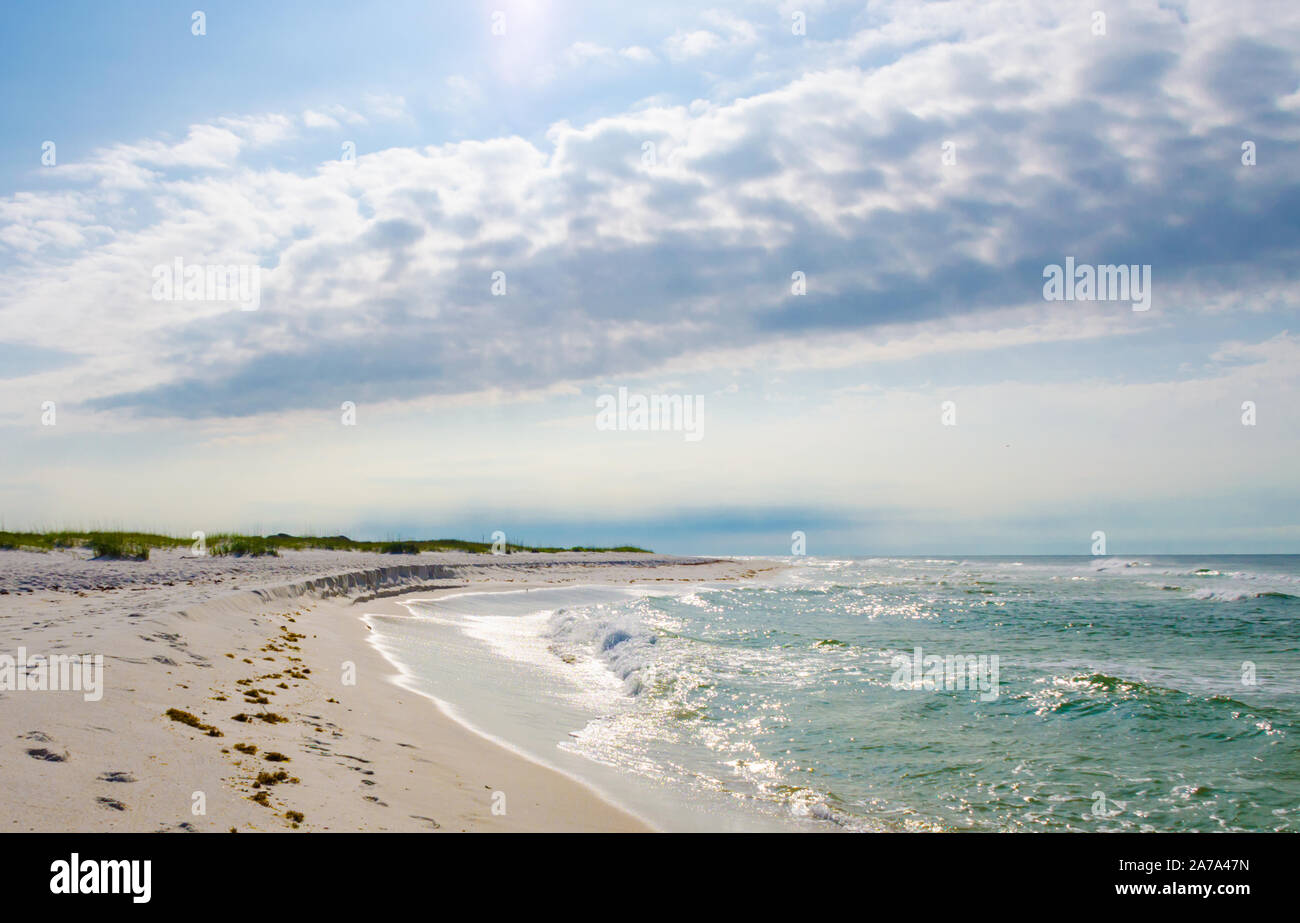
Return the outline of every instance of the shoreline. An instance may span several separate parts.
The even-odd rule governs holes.
[[[743,579],[754,575],[756,562],[615,554],[421,554],[415,563],[394,563],[391,556],[351,552],[290,552],[277,559],[208,560],[161,554],[149,562],[93,562],[71,553],[2,552],[0,558],[0,651],[104,655],[103,700],[87,703],[78,692],[0,692],[0,763],[9,782],[0,800],[8,831],[293,830],[634,831],[654,828],[585,783],[478,731],[401,682],[401,671],[378,649],[358,603],[371,609],[398,606],[393,597],[598,582],[622,585]],[[165,717],[169,708],[192,715],[196,728]]]
[[[465,623],[456,600],[475,598],[471,619],[522,626],[539,614],[596,605],[602,591],[630,600],[627,591],[644,587],[653,596],[687,594],[724,586],[729,579],[674,581],[657,587],[600,580],[600,572],[591,572],[586,580],[527,585],[487,584],[408,595],[366,606],[365,620],[373,625],[373,645],[402,676],[401,685],[435,703],[451,720],[519,755],[578,782],[657,832],[797,832],[812,829],[800,819],[745,809],[719,792],[679,787],[676,780],[622,771],[593,754],[583,755],[564,746],[610,714],[608,703],[590,712],[591,698],[571,699],[572,694],[594,693],[606,683],[617,688],[617,699],[627,695],[622,681],[602,663],[585,663],[600,675],[592,677],[569,656],[549,648],[519,655],[520,649],[498,649],[502,636],[493,641]],[[778,570],[764,560],[746,584]],[[516,635],[527,651],[537,639],[530,627]],[[503,701],[494,690],[509,687],[511,702]],[[492,597],[516,597],[510,601],[492,602]]]
[[[401,611],[406,593],[391,599],[384,599],[378,607],[365,602],[367,610],[357,618],[370,629],[366,639],[391,670],[389,680],[396,686],[428,702],[443,717],[465,731],[545,771],[555,773],[582,787],[610,808],[628,816],[646,832],[663,832],[659,826],[599,787],[548,761],[528,752],[517,744],[488,730],[467,717],[462,706],[418,688],[418,677],[384,648],[379,632],[374,630],[371,620],[373,616],[411,617],[409,610]],[[452,591],[464,589],[456,586],[445,593],[421,593],[411,600],[434,600],[460,594]],[[486,594],[519,592],[518,588],[499,588],[475,590]],[[352,605],[364,604],[359,600]]]

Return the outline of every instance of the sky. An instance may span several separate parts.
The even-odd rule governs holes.
[[[111,528],[347,534],[355,538],[487,537],[499,529],[516,543],[641,545],[675,553],[788,555],[799,532],[808,554],[1090,554],[1102,532],[1107,553],[1300,552],[1300,294],[1300,6],[1275,2],[1141,2],[1137,0],[704,4],[204,2],[166,2],[6,4],[0,27],[0,528]],[[1148,295],[1052,300],[1045,286],[1051,267],[1133,266]],[[690,402],[695,419],[601,421],[597,409],[619,394]],[[185,268],[243,267],[249,297],[183,287]]]

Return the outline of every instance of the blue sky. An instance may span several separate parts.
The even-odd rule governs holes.
[[[35,5],[4,10],[0,62],[0,512],[6,528],[83,526],[343,532],[359,537],[507,534],[518,542],[636,542],[676,552],[786,554],[793,530],[806,532],[809,553],[1087,553],[1099,529],[1113,551],[1299,551],[1297,263],[1300,235],[1300,13],[1276,3],[833,2],[619,5],[492,1],[456,4],[207,3],[201,36],[187,8],[167,3]],[[1065,262],[1150,266],[1151,310],[1120,301],[1045,301],[1042,271]],[[676,432],[598,429],[595,401],[623,386],[638,394],[703,396],[702,439]],[[154,298],[155,270],[182,264],[257,268],[259,307]]]

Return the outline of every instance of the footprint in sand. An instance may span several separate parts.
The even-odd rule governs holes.
[[[44,748],[30,748],[26,750],[27,755],[35,759],[51,762],[64,762],[68,760],[69,756],[69,752],[57,753],[53,752]]]
[[[95,799],[97,803],[107,808],[118,811],[124,811],[127,809],[125,804],[115,799],[101,796]]]
[[[46,748],[29,748],[25,751],[31,758],[51,762],[64,762],[68,760],[69,754],[66,750],[61,753],[56,752]],[[32,730],[18,736],[18,739],[31,741],[39,743],[53,743],[53,738],[48,734],[38,730]]]
[[[101,781],[117,783],[133,783],[137,781],[129,772],[121,771],[107,771],[100,774],[98,778]]]

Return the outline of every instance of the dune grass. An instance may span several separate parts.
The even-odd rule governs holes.
[[[63,530],[44,532],[18,532],[0,531],[0,550],[25,549],[46,551],[82,547],[92,548],[97,556],[113,556],[124,552],[130,555],[147,554],[149,548],[166,548],[190,545],[190,540],[160,534],[116,531],[76,531]]]
[[[491,554],[493,543],[451,539],[384,541],[357,541],[341,535],[331,536],[297,536],[278,533],[269,536],[231,535],[214,536],[208,540],[213,553],[275,554],[280,550],[321,549],[396,554],[418,554],[424,552],[460,552],[482,554]],[[653,553],[646,549],[628,545],[607,548],[579,546],[569,547],[505,544],[506,553],[530,552],[535,553],[553,553],[587,551],[598,552]],[[242,548],[242,551],[219,551],[214,549],[227,547]]]
[[[316,549],[410,555],[426,552],[456,552],[491,554],[492,543],[452,539],[385,541],[357,541],[342,535],[328,536],[295,536],[281,533],[265,536],[236,533],[214,533],[205,540],[210,555],[249,556],[278,556],[280,551]],[[95,558],[131,560],[147,560],[151,548],[169,549],[193,546],[193,539],[153,533],[115,531],[79,531],[13,532],[0,530],[0,550],[22,550],[45,551],[75,548],[90,548]],[[565,547],[506,544],[506,553],[616,552],[627,553],[651,553],[648,549],[627,545],[606,548],[582,546]]]
[[[84,547],[89,548],[95,558],[144,561],[148,559],[151,548],[168,548],[188,544],[186,540],[152,533],[96,531],[80,532],[63,530],[51,532],[16,532],[0,531],[0,550],[23,549],[27,550],[46,551]]]
[[[265,537],[231,534],[218,534],[211,537],[208,544],[208,550],[211,555],[222,556],[278,556],[277,546]]]
[[[131,539],[120,534],[108,533],[101,533],[94,536],[90,541],[89,545],[95,558],[102,559],[114,559],[143,561],[148,559],[150,554],[150,546],[144,542]]]

